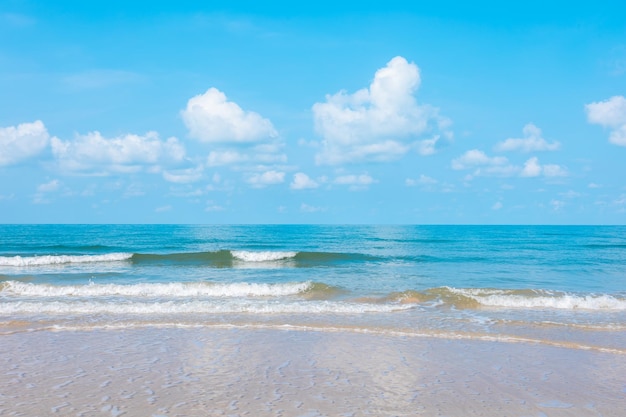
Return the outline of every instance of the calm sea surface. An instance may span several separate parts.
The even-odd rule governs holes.
[[[0,325],[30,330],[52,329],[129,328],[151,326],[238,326],[388,333],[422,337],[468,338],[539,343],[626,353],[626,226],[278,226],[92,225],[0,225]]]

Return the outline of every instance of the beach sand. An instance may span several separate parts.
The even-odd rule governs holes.
[[[393,336],[352,332],[208,327],[182,328],[145,327],[121,330],[6,331],[0,337],[0,416],[333,416],[587,416],[622,417],[626,409],[626,355],[525,343]]]

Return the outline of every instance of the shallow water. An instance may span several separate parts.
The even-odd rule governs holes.
[[[219,415],[238,416],[548,416],[622,416],[626,392],[624,359],[613,354],[538,345],[383,335],[342,332],[205,327],[194,328],[155,328],[17,333],[3,336],[3,346],[14,354],[0,353],[0,415],[147,416]]]
[[[355,331],[486,340],[524,341],[623,354],[626,349],[626,227],[610,226],[205,226],[159,225],[0,225],[0,324],[21,323],[18,329],[85,329],[160,326],[226,324],[272,327],[290,326],[331,330],[348,329]]]

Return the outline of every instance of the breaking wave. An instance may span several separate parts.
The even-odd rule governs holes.
[[[470,304],[473,302],[480,306],[506,308],[526,309],[543,308],[573,310],[579,309],[584,310],[626,310],[626,299],[617,296],[606,294],[575,294],[562,292],[541,290],[512,290],[490,289],[463,289],[444,287],[438,291],[444,297],[452,297]]]
[[[289,252],[257,251],[259,252],[251,251],[231,251],[232,256],[237,260],[241,260],[247,262],[269,262],[293,258],[299,253],[297,252]]]
[[[101,284],[91,283],[87,285],[63,285],[35,284],[16,281],[8,281],[0,285],[0,295],[31,297],[101,297],[114,296],[139,297],[278,297],[316,292],[332,292],[333,288],[325,285],[308,281],[304,282],[274,284],[260,283],[224,283],[202,282],[154,283],[126,284]]]
[[[108,253],[110,254],[96,255],[50,255],[28,256],[14,256],[10,257],[6,256],[0,256],[0,266],[22,267],[54,265],[66,264],[85,263],[110,262],[116,262],[130,260],[134,255],[130,253]]]

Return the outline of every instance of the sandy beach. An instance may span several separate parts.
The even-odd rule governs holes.
[[[624,355],[530,344],[375,335],[346,332],[238,328],[155,328],[120,330],[10,332],[5,328],[1,337],[0,416],[43,416],[47,415],[88,416],[380,416],[622,416],[626,397],[626,359]]]

